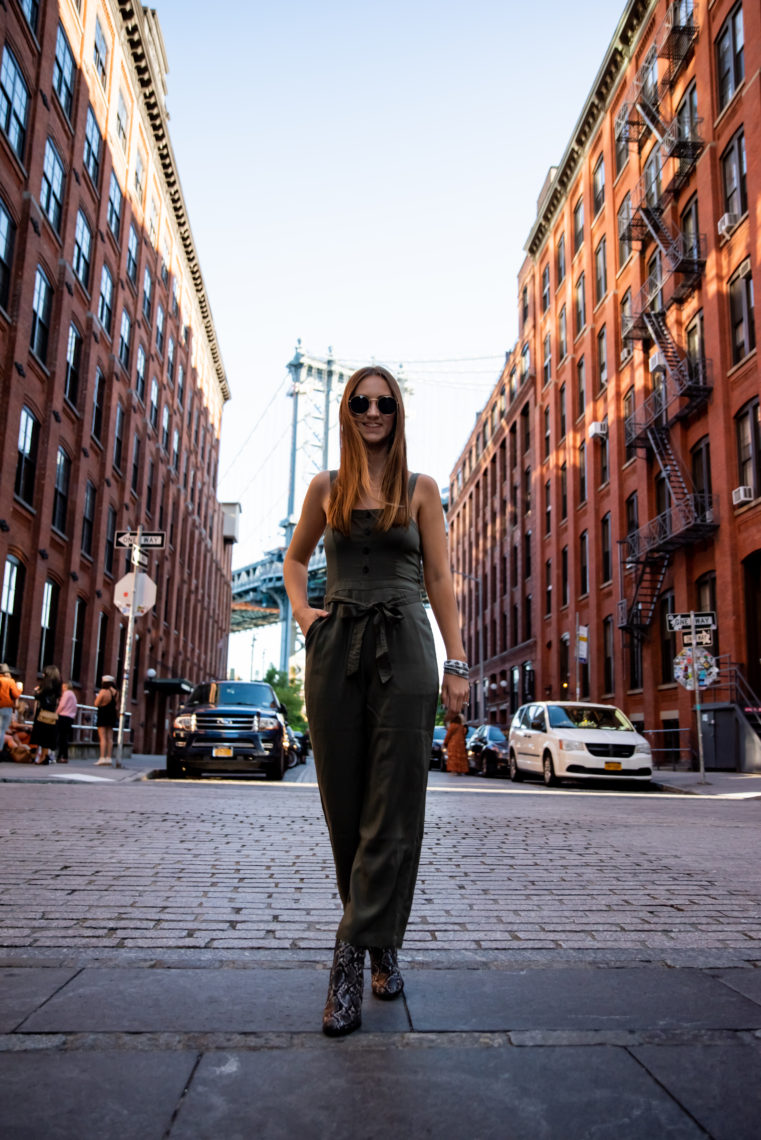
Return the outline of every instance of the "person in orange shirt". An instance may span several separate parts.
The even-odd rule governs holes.
[[[469,769],[466,746],[466,729],[461,715],[455,715],[451,719],[443,744],[447,754],[446,768],[448,772],[452,772],[463,775],[468,773]]]
[[[11,675],[9,666],[3,662],[0,666],[0,742],[4,740],[9,728],[17,702],[22,694],[22,689],[16,683]]]

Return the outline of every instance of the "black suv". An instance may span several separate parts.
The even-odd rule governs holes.
[[[199,684],[174,717],[167,755],[167,775],[172,779],[186,774],[199,775],[203,772],[253,773],[264,772],[270,779],[281,780],[287,767],[287,739],[285,729],[284,709],[270,684],[259,681],[248,682],[222,680]]]

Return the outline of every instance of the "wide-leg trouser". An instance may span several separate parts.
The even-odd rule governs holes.
[[[356,671],[346,675],[354,620],[336,616],[320,619],[308,633],[305,690],[307,712],[320,792],[334,857],[339,893],[345,909],[336,936],[358,946],[401,946],[413,899],[423,835],[426,791],[438,688],[438,677],[432,632],[422,603],[405,606],[402,621],[386,626],[391,675],[384,683],[380,679],[376,657],[377,630],[367,621]]]

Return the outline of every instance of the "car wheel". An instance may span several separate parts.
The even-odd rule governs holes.
[[[494,765],[493,760],[488,752],[485,749],[482,755],[482,760],[481,775],[485,777],[491,777],[494,772]]]
[[[549,752],[545,752],[543,758],[542,764],[543,770],[543,777],[545,786],[554,786],[557,782],[552,757]]]
[[[509,757],[509,776],[511,781],[516,782],[520,782],[522,779],[522,773],[518,767],[516,757],[514,751],[511,749]]]
[[[176,756],[168,753],[166,765],[166,774],[169,779],[175,779],[182,778],[184,774],[182,766]]]
[[[277,781],[282,781],[286,770],[287,761],[284,751],[281,751],[279,760],[271,765],[268,775],[270,780]]]

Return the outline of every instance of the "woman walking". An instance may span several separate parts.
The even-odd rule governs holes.
[[[446,771],[462,775],[467,774],[469,770],[466,745],[466,729],[461,715],[457,714],[451,720],[444,739],[443,746],[447,752]]]
[[[467,702],[468,674],[449,566],[444,522],[438,486],[430,476],[408,474],[402,395],[394,376],[384,368],[373,366],[360,369],[348,380],[340,406],[341,458],[339,472],[322,472],[312,480],[285,560],[284,579],[295,617],[306,638],[305,696],[320,793],[332,847],[343,914],[338,931],[322,1028],[327,1035],[347,1034],[360,1026],[365,954],[369,948],[373,993],[384,1000],[398,997],[404,986],[397,959],[410,913],[422,841],[428,767],[439,684],[431,629],[421,600],[424,585],[447,652],[441,695],[449,714],[460,713]],[[312,608],[307,598],[307,564],[324,532],[328,584],[323,609]]]
[[[103,675],[102,680],[102,686],[95,698],[95,706],[97,710],[97,725],[99,740],[99,759],[95,762],[96,766],[110,765],[112,761],[113,727],[117,724],[119,703],[119,693],[115,686],[115,678],[111,675]]]
[[[48,752],[56,747],[58,730],[57,725],[57,710],[62,690],[61,676],[58,667],[49,664],[44,670],[42,682],[34,689],[35,702],[32,729],[30,740],[31,747],[36,750],[35,764],[50,764]]]
[[[67,682],[62,684],[62,693],[58,708],[57,763],[68,763],[68,749],[72,733],[72,727],[76,718],[78,703],[71,682]]]

